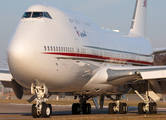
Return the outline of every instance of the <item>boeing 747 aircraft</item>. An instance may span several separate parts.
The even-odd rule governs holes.
[[[142,98],[143,102],[138,104],[138,112],[141,114],[148,112],[151,114],[157,114],[157,106],[155,101],[162,100],[162,91],[165,90],[166,80],[166,66],[153,66],[153,62],[154,54],[165,52],[166,50],[164,49],[153,50],[151,44],[150,40],[146,38],[146,32],[147,0],[136,0],[136,6],[129,34],[124,34],[102,29],[88,18],[76,12],[56,7],[45,5],[34,5],[28,8],[22,17],[19,24],[10,41],[7,51],[7,57],[9,69],[0,69],[0,79],[5,87],[12,87],[18,99],[21,99],[25,90],[30,89],[32,96],[28,101],[31,103],[34,99],[37,103],[32,105],[32,115],[34,118],[43,117],[49,117],[52,112],[52,108],[50,104],[46,104],[46,102],[52,94],[58,94],[63,97],[66,95],[70,95],[75,96],[75,99],[79,98],[79,103],[74,103],[72,106],[72,114],[80,114],[81,111],[84,114],[91,114],[91,105],[85,102],[91,97],[97,109],[102,109],[103,107],[105,97],[109,98],[115,102],[108,105],[109,114],[114,114],[118,112],[121,114],[127,114],[127,104],[120,101],[122,95],[128,93],[131,88]],[[96,97],[100,96],[99,105]],[[139,94],[144,93],[144,98]]]

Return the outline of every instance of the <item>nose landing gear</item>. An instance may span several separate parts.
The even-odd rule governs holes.
[[[32,84],[31,87],[31,93],[35,96],[33,96],[27,101],[31,103],[34,99],[36,100],[36,104],[33,104],[32,107],[32,112],[31,110],[33,118],[39,118],[41,116],[45,118],[51,117],[50,116],[52,113],[52,108],[51,104],[46,104],[46,101],[48,101],[48,99],[51,95],[52,94],[48,95],[48,90],[45,85],[46,84],[40,84],[36,85]]]
[[[44,119],[45,118],[51,117],[50,116],[52,113],[52,106],[49,104],[43,103],[42,105],[42,109],[40,110],[39,108],[41,107],[39,107],[35,104],[32,105],[32,114],[33,118],[39,118],[41,115]]]
[[[52,113],[52,106],[49,104],[43,103],[41,113],[42,117],[47,118],[48,116],[49,118]]]

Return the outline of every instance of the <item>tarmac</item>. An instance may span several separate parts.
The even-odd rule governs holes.
[[[106,117],[114,117],[131,116],[139,116],[137,112],[138,112],[137,107],[128,107],[128,113],[126,114],[114,114],[112,115],[108,114],[108,108],[106,105],[103,110],[96,110],[96,109],[93,105],[92,110],[92,114],[86,115],[81,114],[79,115],[72,115],[71,110],[71,105],[53,105],[52,108],[53,108],[53,112],[50,118],[60,118],[58,119],[67,118],[78,118],[76,119],[83,118],[87,117],[85,118]],[[0,103],[0,120],[15,120],[24,119],[24,120],[28,119],[33,119],[33,117],[31,115],[31,104],[22,104],[4,103]],[[166,117],[165,112],[166,114],[166,109],[164,108],[158,108],[158,114],[160,114],[161,116],[162,112],[166,119]]]

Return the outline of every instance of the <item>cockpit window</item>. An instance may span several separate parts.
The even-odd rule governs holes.
[[[32,18],[44,17],[43,12],[33,12]]]
[[[48,12],[44,12],[44,17],[52,19]]]
[[[48,12],[25,12],[22,18],[47,18],[52,19],[52,18]],[[31,14],[32,14],[32,15],[31,16]]]
[[[31,12],[25,12],[22,18],[30,18],[31,16]]]

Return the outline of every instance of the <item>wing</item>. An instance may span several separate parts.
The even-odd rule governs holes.
[[[93,76],[89,81],[84,87],[83,90],[87,90],[92,88],[92,86],[96,86],[96,88],[100,86],[101,88],[102,86],[102,84],[109,84],[114,86],[118,86],[126,84],[132,84],[138,82],[136,81],[153,80],[157,80],[166,78],[166,66],[149,66],[145,67],[125,66],[106,66],[102,68],[101,68],[95,72]]]
[[[166,81],[164,80],[162,80],[166,78],[166,66],[139,66],[141,67],[133,66],[106,66],[101,68],[94,73],[93,72],[93,76],[89,81],[80,91],[83,92],[88,92],[90,89],[91,93],[94,93],[101,89],[102,91],[103,89],[103,94],[105,91],[105,94],[109,93],[109,91],[111,91],[115,93],[117,92],[116,87],[125,86],[127,91],[123,90],[125,91],[121,90],[125,93],[128,92],[127,88],[131,88],[134,90],[138,90],[140,93],[141,86],[145,86],[147,80],[150,83],[152,91],[149,92],[153,95],[149,96],[154,100],[157,101],[157,100],[162,99],[162,90],[166,90],[165,85],[166,85]],[[110,86],[112,86],[111,90],[110,87]],[[161,80],[160,82],[158,81]]]
[[[153,49],[153,54],[157,54],[164,53],[166,52],[166,48],[155,48],[157,49]]]
[[[107,82],[111,83],[109,84],[117,85],[129,83],[135,82],[139,80],[145,80],[162,79],[166,78],[166,66],[151,66],[143,67],[139,67],[129,66],[131,67],[125,66],[110,66],[112,67],[108,67],[106,72],[107,72],[108,77]]]
[[[13,77],[12,76],[10,73],[9,69],[0,69],[0,80],[4,87],[10,87],[11,89],[11,81]]]

